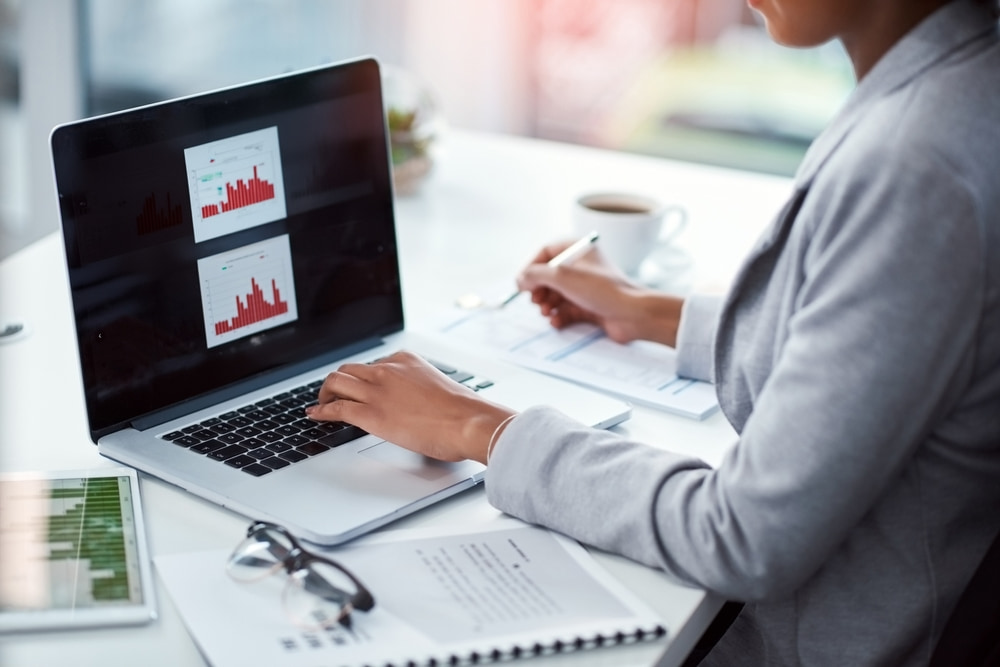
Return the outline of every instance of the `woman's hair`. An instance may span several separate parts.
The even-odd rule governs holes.
[[[1000,18],[1000,0],[976,0],[979,4],[983,4],[991,6],[993,10],[994,18]]]

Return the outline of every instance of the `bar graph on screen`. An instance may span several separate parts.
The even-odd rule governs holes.
[[[216,334],[221,335],[228,332],[273,318],[288,312],[288,302],[281,300],[280,293],[276,285],[276,280],[272,278],[271,282],[272,300],[268,302],[265,297],[255,278],[251,277],[252,290],[241,300],[240,296],[236,296],[237,315],[225,321],[216,321],[214,325]]]
[[[207,344],[209,348],[296,320],[297,312],[288,235],[283,235],[198,260],[198,268]]]
[[[202,205],[202,219],[212,216],[242,208],[274,199],[275,195],[275,189],[274,185],[258,177],[258,165],[253,165],[253,176],[249,181],[237,180],[236,188],[230,183],[225,183],[225,198],[217,204]],[[207,177],[210,181],[215,175]]]
[[[144,199],[142,210],[136,217],[136,231],[141,236],[172,227],[177,227],[183,223],[182,204],[172,204],[169,191],[165,197],[165,205],[160,205],[157,200],[155,192]]]
[[[188,173],[195,241],[200,242],[278,220],[287,216],[277,128],[272,127],[184,149],[186,169]]]

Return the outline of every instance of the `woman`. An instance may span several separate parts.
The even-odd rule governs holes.
[[[632,285],[593,253],[570,266],[544,265],[560,246],[544,248],[518,279],[556,326],[592,320],[621,342],[641,338],[676,344],[683,373],[715,380],[722,409],[741,439],[715,471],[702,462],[584,427],[547,408],[533,408],[517,415],[451,383],[412,355],[398,354],[372,366],[346,365],[328,377],[311,417],[348,422],[440,459],[490,459],[485,484],[490,503],[509,513],[658,567],[677,579],[747,603],[703,664],[925,665],[956,600],[1000,526],[1000,135],[1000,45],[993,5],[974,0],[751,0],[776,42],[804,47],[839,38],[852,61],[859,85],[844,109],[810,149],[796,177],[794,194],[746,262],[724,302],[696,296],[682,301]]]

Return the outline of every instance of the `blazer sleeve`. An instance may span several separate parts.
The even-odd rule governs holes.
[[[682,377],[705,381],[714,382],[714,340],[723,300],[722,296],[695,294],[687,298],[682,309],[677,338],[677,374]]]

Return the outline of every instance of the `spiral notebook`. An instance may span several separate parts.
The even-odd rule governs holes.
[[[267,664],[323,666],[480,664],[548,654],[595,649],[633,642],[662,640],[667,632],[660,617],[609,575],[578,543],[544,529],[505,519],[477,532],[391,531],[325,553],[345,565],[370,589],[377,603],[370,612],[352,614],[350,626],[304,633],[285,617],[281,601],[284,575],[249,584],[235,582],[223,572],[228,552],[217,551],[159,556],[154,563],[195,642],[213,667],[244,667],[249,664]]]

